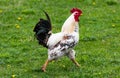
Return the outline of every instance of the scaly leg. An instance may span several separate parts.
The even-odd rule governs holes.
[[[73,50],[71,50],[68,54],[67,56],[70,58],[73,63],[79,67],[80,67],[80,65],[75,59],[75,51]]]
[[[80,64],[73,58],[71,59],[74,64],[79,67],[80,67]]]
[[[43,72],[46,72],[46,68],[48,64],[50,61],[48,60],[47,59],[41,69]]]

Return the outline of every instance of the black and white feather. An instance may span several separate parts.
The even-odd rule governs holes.
[[[79,28],[78,21],[75,21],[74,16],[75,13],[71,14],[71,15],[65,22],[62,27],[62,28],[61,32],[57,33],[53,34],[55,33],[51,33],[52,28],[50,19],[47,13],[44,11],[45,14],[47,18],[47,20],[41,19],[40,20],[36,25],[34,29],[35,35],[35,36],[39,42],[39,44],[44,46],[44,47],[48,48],[48,60],[53,60],[58,59],[58,58],[63,56],[66,55],[70,58],[75,58],[75,51],[73,49],[74,46],[78,43],[79,39]]]

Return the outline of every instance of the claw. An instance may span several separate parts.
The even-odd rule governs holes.
[[[78,67],[80,67],[80,65],[75,59],[71,59],[74,64]]]
[[[80,68],[80,64],[76,64],[78,68],[79,66]]]
[[[46,72],[45,67],[43,67],[41,68],[42,72]]]

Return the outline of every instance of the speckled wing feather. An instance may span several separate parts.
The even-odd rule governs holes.
[[[48,51],[50,51],[48,53],[48,57],[50,60],[59,58],[60,57],[68,53],[77,43],[76,39],[75,41],[75,36],[71,35],[68,35],[64,36],[62,40],[58,42],[55,46],[51,47],[50,46]]]

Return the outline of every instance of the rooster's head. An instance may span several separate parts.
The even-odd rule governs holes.
[[[83,15],[82,14],[82,11],[81,10],[77,8],[74,8],[69,11],[74,14],[74,17],[75,21],[79,21],[79,16]]]

